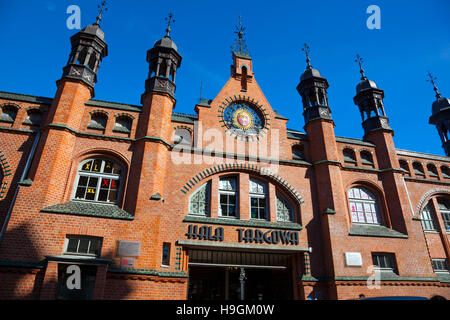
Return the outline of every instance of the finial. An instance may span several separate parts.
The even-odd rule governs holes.
[[[100,5],[98,5],[98,9],[100,9],[99,15],[98,15],[96,19],[96,23],[95,24],[99,25],[99,24],[102,19],[102,17],[103,13],[107,11],[109,9],[105,7],[106,5],[106,1],[102,1]]]
[[[357,62],[358,63],[360,68],[360,72],[362,76],[361,80],[367,80],[367,77],[365,75],[365,70],[364,70],[362,65],[363,61],[363,60],[359,55],[358,53],[356,56],[356,58],[355,62]]]
[[[304,51],[306,55],[307,69],[312,69],[312,67],[310,63],[311,61],[309,56],[310,50],[309,46],[305,43],[304,44],[304,48],[303,46],[302,51]]]
[[[442,98],[441,94],[440,94],[436,85],[435,80],[437,80],[437,78],[433,76],[429,71],[428,74],[428,75],[430,79],[426,81],[429,82],[433,85],[433,88],[436,93],[436,97],[437,99]]]
[[[240,25],[236,26],[236,30],[235,33],[238,34],[238,38],[241,40],[245,34],[244,32],[246,29],[242,24],[242,19],[240,14],[239,17],[239,24]]]
[[[243,38],[245,34],[244,32],[247,28],[242,25],[242,18],[240,14],[239,17],[239,24],[240,25],[236,26],[236,30],[234,33],[238,34],[238,39],[236,39],[234,47],[232,47],[233,51],[238,53],[241,54],[249,56],[249,52],[246,44],[244,39]]]
[[[169,37],[170,38],[171,27],[172,23],[175,23],[175,18],[174,20],[173,15],[170,11],[169,16],[164,19],[167,21],[168,25],[166,31],[166,37]]]

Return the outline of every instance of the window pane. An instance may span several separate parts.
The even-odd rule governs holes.
[[[92,239],[90,242],[89,254],[98,255],[99,255],[99,246],[100,242],[101,241]]]
[[[105,161],[105,164],[104,173],[113,173],[114,165],[115,164],[111,161]]]
[[[94,161],[90,161],[88,162],[87,162],[83,165],[82,170],[83,171],[90,172],[92,168],[92,162]]]
[[[72,253],[76,253],[79,241],[76,239],[69,239],[66,251]]]
[[[78,186],[82,186],[86,187],[88,184],[88,180],[89,178],[84,176],[80,176]]]
[[[219,182],[219,188],[220,190],[229,191],[235,191],[236,189],[236,179],[234,178],[221,178]]]
[[[109,190],[107,189],[101,189],[99,193],[98,201],[107,201],[108,199],[108,194]]]
[[[88,253],[89,243],[90,243],[89,239],[80,239],[80,245],[79,243],[78,253]]]
[[[101,172],[102,160],[94,160],[92,168],[92,172]]]
[[[78,190],[77,191],[75,197],[77,199],[83,199],[85,198],[86,188],[84,187],[80,187],[76,189]]]
[[[111,190],[109,194],[109,202],[116,202],[118,199],[118,191],[116,190]]]

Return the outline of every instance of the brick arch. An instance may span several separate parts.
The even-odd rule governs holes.
[[[80,163],[85,160],[91,157],[109,157],[125,166],[126,166],[128,170],[131,164],[131,161],[121,153],[116,150],[108,148],[100,148],[96,147],[98,148],[93,148],[85,150],[84,150],[73,157],[73,161],[76,163]]]
[[[297,202],[300,205],[304,203],[303,199],[295,188],[280,176],[274,173],[267,169],[258,167],[258,166],[251,164],[222,164],[211,168],[206,169],[198,174],[192,178],[184,185],[180,191],[184,194],[186,194],[192,190],[196,185],[200,183],[204,180],[214,175],[226,172],[231,172],[242,171],[250,173],[255,173],[259,175],[262,175],[268,178],[285,189],[286,193],[293,197]]]
[[[181,129],[184,129],[188,131],[192,134],[193,134],[193,130],[189,127],[184,125],[177,125],[179,126],[175,126],[174,129],[173,127],[174,131]]]
[[[6,195],[7,185],[8,187],[9,182],[5,180],[12,175],[12,173],[11,168],[7,159],[4,153],[0,150],[0,201],[3,200]]]
[[[0,104],[0,109],[2,109],[2,111],[4,107],[8,107],[9,106],[14,107],[18,110],[22,109],[21,108],[21,106],[15,103],[9,102],[5,102],[7,103]]]
[[[432,197],[438,194],[446,194],[450,196],[450,189],[448,188],[440,187],[438,188],[432,189],[425,193],[419,201],[418,205],[417,205],[415,214],[415,218],[421,218],[421,214],[424,208]]]

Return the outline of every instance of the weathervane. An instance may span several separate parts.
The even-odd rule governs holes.
[[[309,56],[310,50],[309,46],[305,43],[304,42],[304,47],[302,49],[303,53],[304,51],[306,55],[306,61],[308,65],[307,67],[308,69],[312,69],[312,67],[310,63],[311,61]]]
[[[243,38],[245,34],[244,32],[247,28],[242,25],[242,19],[240,14],[239,16],[239,24],[240,25],[236,26],[236,30],[234,33],[238,34],[238,39],[236,39],[234,47],[232,47],[233,51],[237,53],[249,56],[249,52],[246,44],[244,39]]]
[[[175,18],[174,20],[173,15],[170,11],[169,16],[164,19],[167,21],[168,25],[166,31],[166,37],[170,37],[171,28],[170,28],[173,22],[174,24],[175,22]]]
[[[360,72],[362,76],[361,80],[367,80],[367,77],[365,75],[365,70],[364,70],[362,65],[363,61],[363,60],[359,55],[358,53],[356,56],[356,58],[355,62],[357,62],[358,63],[360,68]]]
[[[238,36],[239,39],[242,39],[245,34],[244,31],[247,29],[242,25],[241,16],[240,14],[239,16],[239,26],[236,26],[236,30],[235,32]]]
[[[107,11],[109,9],[105,7],[106,5],[106,1],[102,1],[100,5],[98,5],[98,7],[100,10],[99,14],[96,19],[97,19],[95,24],[99,25],[99,24],[102,19],[102,17],[103,13]]]
[[[437,80],[437,78],[433,76],[429,71],[428,74],[428,75],[430,79],[426,81],[429,82],[433,85],[433,88],[436,93],[436,98],[441,98],[441,94],[440,94],[436,85],[435,80]]]

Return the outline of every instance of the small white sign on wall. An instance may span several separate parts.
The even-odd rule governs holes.
[[[135,264],[135,259],[133,258],[122,258],[121,261],[121,267],[124,268],[129,268],[133,269]]]
[[[362,267],[362,258],[361,253],[357,252],[346,252],[345,255],[345,260],[346,266],[353,267]]]

